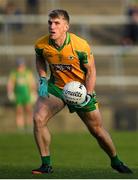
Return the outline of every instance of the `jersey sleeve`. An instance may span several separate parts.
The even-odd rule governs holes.
[[[40,44],[35,44],[35,52],[36,56],[41,57],[42,59],[43,55],[43,48],[38,45]]]
[[[86,41],[83,45],[83,46],[82,50],[76,50],[76,52],[80,61],[84,64],[87,64],[89,59],[90,59],[91,51],[90,47]]]
[[[84,62],[82,63],[87,64],[90,58],[91,52],[90,46],[89,46],[87,42],[86,42],[85,46],[84,57]]]
[[[36,56],[43,57],[43,49],[37,48],[35,48],[35,52]]]
[[[36,56],[43,57],[43,52],[45,40],[46,38],[44,37],[46,36],[42,37],[36,41],[35,46],[35,50]]]

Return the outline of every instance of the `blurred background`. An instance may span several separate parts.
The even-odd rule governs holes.
[[[66,9],[69,13],[71,17],[71,22],[70,31],[86,39],[90,43],[92,52],[94,53],[97,73],[96,91],[100,109],[103,116],[104,126],[110,130],[125,130],[134,131],[138,130],[138,48],[138,0],[0,0],[0,125],[0,132],[12,132],[16,131],[15,114],[15,105],[8,99],[7,90],[7,85],[9,74],[16,66],[17,59],[24,58],[27,66],[32,71],[37,83],[37,74],[35,68],[35,59],[34,44],[37,39],[47,33],[47,15],[51,9],[59,8]],[[69,114],[68,110],[66,107],[64,110],[54,117],[49,124],[49,125],[54,132],[81,132],[86,130],[86,128],[75,114]]]

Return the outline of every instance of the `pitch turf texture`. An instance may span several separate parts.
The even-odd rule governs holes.
[[[34,142],[33,135],[31,134],[0,134],[0,178],[3,179],[37,179],[51,179],[49,178],[56,179],[98,179],[96,178],[103,179],[113,179],[117,178],[122,179],[132,179],[138,178],[138,155],[137,157],[138,149],[138,132],[112,132],[112,137],[114,141],[119,152],[119,156],[131,167],[134,172],[133,174],[120,174],[113,170],[110,166],[110,162],[108,158],[99,147],[94,138],[87,133],[81,134],[52,134],[52,143],[51,147],[52,155],[52,162],[54,169],[54,174],[32,175],[31,170],[40,166],[40,161],[37,149]]]

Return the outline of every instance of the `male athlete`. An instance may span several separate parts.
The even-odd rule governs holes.
[[[62,90],[65,84],[71,81],[78,81],[82,83],[86,86],[87,92],[90,100],[88,102],[81,105],[81,108],[76,106],[68,106],[70,112],[76,112],[81,119],[85,124],[90,132],[97,140],[100,146],[107,154],[111,160],[111,167],[121,173],[132,173],[132,171],[118,158],[115,147],[109,135],[103,127],[101,115],[98,108],[96,98],[94,92],[96,77],[96,71],[94,62],[94,58],[90,51],[90,48],[87,42],[83,39],[79,37],[74,34],[68,32],[69,28],[69,15],[65,10],[61,10],[57,9],[59,10],[54,10],[49,13],[48,25],[49,35],[41,37],[42,38],[38,39],[35,45],[36,57],[36,65],[38,73],[40,78],[39,90],[39,97],[36,103],[34,114],[34,134],[41,158],[43,164],[37,169],[32,170],[32,173],[35,174],[52,173],[53,171],[50,160],[50,151],[49,147],[51,138],[47,125],[48,121],[58,112],[62,110],[66,105],[63,99],[62,94]],[[51,75],[49,80],[47,80],[47,64],[49,64]]]

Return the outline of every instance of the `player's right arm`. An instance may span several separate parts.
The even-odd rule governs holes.
[[[37,48],[35,49],[36,53],[36,67],[39,77],[39,85],[38,92],[39,96],[43,97],[47,97],[48,95],[48,85],[46,77],[46,73],[47,75],[46,70],[47,70],[46,65],[45,59],[44,59],[42,51],[44,50]]]
[[[46,65],[44,58],[40,56],[39,57],[36,53],[36,68],[40,78],[43,77],[47,78],[46,77],[46,68],[47,70]]]
[[[10,101],[14,101],[15,99],[15,97],[14,90],[16,77],[15,72],[12,72],[9,77],[7,85],[7,92],[8,98]]]
[[[46,36],[42,37],[36,41],[35,46],[36,63],[36,68],[40,78],[42,77],[46,77],[46,69],[47,71],[46,67],[46,63],[45,59],[43,55],[43,51],[44,47],[46,44],[46,37],[44,37]]]

